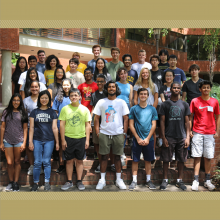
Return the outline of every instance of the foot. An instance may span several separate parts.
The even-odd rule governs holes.
[[[58,169],[57,168],[56,173],[63,173],[61,172],[65,171],[65,166],[64,165],[60,165]]]
[[[132,182],[129,187],[129,190],[132,191],[136,188],[137,184],[137,182],[132,181]]]
[[[118,189],[126,189],[126,186],[122,179],[118,179],[117,181],[116,179],[116,186],[120,188]]]
[[[31,191],[37,191],[39,187],[40,186],[36,183],[35,182],[31,189]]]
[[[32,164],[28,169],[27,175],[33,175],[33,170],[34,166]]]
[[[5,190],[6,191],[13,191],[13,182],[10,182],[7,186]]]
[[[210,190],[211,191],[212,191],[216,188],[215,187],[211,182],[210,180],[206,180],[208,181],[204,182],[204,186]]]
[[[106,182],[104,179],[104,181],[100,179],[96,187],[97,190],[101,190],[106,186]]]
[[[161,185],[160,186],[160,190],[166,190],[167,189],[168,181],[164,180],[163,180]]]
[[[61,187],[61,190],[68,190],[69,188],[73,187],[73,183],[67,182]]]
[[[49,191],[51,188],[49,182],[45,182],[44,189],[45,191]]]
[[[199,182],[196,180],[194,180],[192,184],[192,188],[191,186],[192,191],[198,191]]]
[[[153,184],[151,180],[147,182],[146,181],[146,185],[148,188],[153,190],[156,189],[155,185]]]
[[[13,185],[13,191],[19,191],[19,184],[16,182],[14,182]]]
[[[77,182],[77,188],[82,191],[83,190],[85,190],[85,187],[83,183],[81,182]]]
[[[176,182],[176,186],[184,191],[188,189],[187,188],[182,180],[178,181],[180,182]]]
[[[100,173],[100,164],[99,164],[95,171],[95,173]]]

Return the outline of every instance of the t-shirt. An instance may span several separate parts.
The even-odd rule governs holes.
[[[84,76],[84,71],[87,67],[85,64],[81,63],[80,62],[76,70],[77,71],[83,74]],[[71,69],[69,65],[68,65],[66,69],[66,72],[69,72]]]
[[[119,83],[121,82],[115,82],[117,83],[119,88],[121,92],[122,93],[118,96],[116,97],[123,100],[127,103],[126,104],[130,105],[129,104],[129,100],[130,90],[130,85],[129,83],[125,84]]]
[[[45,64],[42,64],[38,62],[36,66],[37,71],[42,72],[40,73],[44,73],[46,68],[45,69]]]
[[[181,100],[175,101],[175,102],[171,100],[165,100],[160,107],[159,114],[161,115],[165,115],[165,136],[168,137],[176,139],[179,138],[186,138],[185,121],[185,116],[189,116],[191,114],[188,103],[185,102]]]
[[[124,67],[124,66],[123,62],[120,61],[116,64],[111,61],[110,62],[106,64],[106,68],[107,68],[109,74],[110,74],[113,81],[116,81],[117,72],[119,68]]]
[[[190,104],[193,98],[197,98],[197,97],[201,96],[201,93],[199,89],[199,83],[204,80],[199,78],[199,79],[195,84],[192,80],[192,79],[186,81],[183,86],[182,89],[182,91],[187,93],[187,102],[190,106]]]
[[[148,105],[153,105],[155,100],[154,101],[154,96],[151,92],[150,88],[148,87],[147,89],[149,93],[149,96],[146,102],[147,102]],[[144,88],[140,85],[135,85],[133,89],[134,91],[138,91],[139,88]],[[158,89],[156,84],[154,82],[154,92],[157,93],[158,93]],[[138,105],[140,102],[139,97],[138,99]]]
[[[143,108],[138,105],[136,105],[132,107],[130,111],[129,118],[134,120],[134,125],[136,132],[141,139],[143,140],[148,137],[149,134],[152,127],[152,121],[158,120],[158,117],[156,109],[152,106],[151,105],[147,105],[147,107]],[[152,135],[149,141],[154,140],[153,135]]]
[[[46,78],[47,86],[48,86],[53,83],[54,83],[54,70],[45,70],[44,74],[45,80]]]
[[[97,83],[93,82],[91,84],[87,84],[86,82],[81,84],[78,87],[78,88],[81,93],[82,98],[81,103],[81,104],[85,106],[89,109],[90,113],[92,110],[92,106],[90,104],[92,93],[93,93],[98,90],[98,88]]]
[[[129,110],[127,105],[124,100],[122,100],[117,98],[113,100],[109,100],[108,98],[104,98],[104,99],[99,100],[94,109],[93,113],[97,115],[101,116],[100,133],[102,133],[106,135],[116,135],[123,134],[123,116],[127,115],[129,114]]]
[[[219,104],[217,99],[210,97],[210,99],[208,100],[204,100],[200,97],[196,98],[195,98],[191,101],[190,108],[191,112],[194,113],[193,130],[194,131],[201,134],[214,134],[216,133],[215,128],[216,130],[215,116],[213,115],[219,115],[220,113],[219,108]]]
[[[158,68],[159,66],[159,70],[160,69],[163,71],[167,69],[168,67],[169,69],[169,65],[170,66],[168,62],[166,63],[159,63]]]
[[[144,64],[136,63],[132,64],[131,69],[135,70],[138,74],[138,78],[139,77],[141,69],[145,67],[149,69],[150,71],[152,69],[152,65],[150,63],[146,62]]]
[[[61,101],[60,103],[57,99],[57,97],[55,97],[52,107],[52,109],[58,111],[58,119],[60,114],[60,113],[63,107],[70,104],[71,102],[68,96],[64,96],[63,99],[62,103]],[[58,130],[60,127],[60,120],[58,120],[57,124]]]
[[[180,83],[181,85],[181,81],[184,82],[182,81],[186,81],[186,76],[183,70],[178,68],[174,69],[172,69],[173,73],[174,71],[175,77],[173,81],[174,83],[176,81]],[[163,72],[167,72],[168,70],[172,70],[168,68],[169,69],[167,69]]]
[[[66,73],[66,78],[72,79],[71,80],[74,88],[76,88],[81,84],[85,82],[85,80],[84,75],[80,72],[73,73],[67,72]]]
[[[163,71],[159,69],[160,70],[155,71],[151,70],[151,78],[153,82],[157,85],[158,89],[158,91],[159,91],[161,87],[162,87],[164,82],[163,83],[164,73]]]
[[[27,71],[26,71],[22,73],[19,78],[18,83],[18,84],[22,85],[25,84],[26,80]],[[41,83],[46,84],[46,81],[43,73],[41,72],[39,72],[37,71],[39,79],[39,82],[43,82]]]
[[[20,112],[12,112],[12,115],[13,119],[11,118],[11,114],[8,115],[6,119],[5,117],[8,111],[4,110],[2,116],[1,121],[4,122],[5,122],[5,130],[3,140],[12,145],[15,145],[19,143],[24,141],[24,135],[23,126],[21,120],[21,116]]]
[[[40,86],[40,92],[46,90],[47,90],[46,86],[44,86],[46,85],[41,82],[39,82]],[[20,91],[24,91],[25,84],[23,84],[20,90]]]
[[[91,121],[91,116],[89,110],[84,106],[80,104],[78,107],[74,107],[70,104],[62,108],[60,115],[58,119],[66,122],[65,127],[65,136],[69,137],[70,138],[80,139],[81,138],[86,137],[85,128],[85,123]]]
[[[48,88],[49,89],[53,90],[52,91],[52,96],[51,101],[53,102],[58,92],[58,90],[61,86],[61,84],[59,83],[57,83],[57,87],[55,90],[55,86],[54,83],[53,83],[49,85]]]
[[[87,63],[87,67],[90,67],[92,69],[92,73],[94,73],[95,72],[96,60],[93,59],[91,60]],[[104,59],[105,63],[109,63],[105,60]]]
[[[170,99],[171,95],[170,87],[168,87],[165,85],[163,85],[160,89],[159,94],[163,94],[165,99],[166,100]]]
[[[134,86],[138,78],[138,76],[137,71],[136,71],[132,69],[128,71],[128,73],[127,82],[133,86]],[[116,81],[120,81],[119,77],[118,76],[117,74]]]

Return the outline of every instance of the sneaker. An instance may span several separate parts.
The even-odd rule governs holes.
[[[6,191],[13,191],[13,182],[10,182],[7,186],[5,190]]]
[[[111,171],[116,172],[116,170],[115,165],[111,165]]]
[[[206,180],[208,181],[204,182],[204,186],[210,190],[211,191],[212,191],[216,188],[215,187],[211,182],[210,180]]]
[[[36,183],[35,182],[31,189],[31,191],[37,191],[39,187],[40,186]]]
[[[19,191],[19,184],[16,182],[14,182],[13,185],[13,191]]]
[[[167,188],[168,182],[165,180],[163,180],[161,185],[160,186],[160,190],[166,190]]]
[[[80,181],[81,182],[77,182],[77,188],[82,191],[83,190],[85,190],[85,188],[84,184]]]
[[[28,169],[27,175],[33,175],[33,170],[34,166],[32,164]]]
[[[182,180],[178,181],[180,182],[176,182],[176,186],[181,189],[185,191],[186,189],[187,191],[187,188]]]
[[[191,186],[192,191],[198,191],[199,182],[196,180],[194,180],[192,184],[192,188]]]
[[[98,190],[102,190],[106,185],[106,181],[102,181],[100,178],[99,181],[97,185],[96,186],[97,191]]]
[[[126,157],[124,152],[122,156],[121,154],[121,160],[126,160]]]
[[[132,182],[129,187],[129,190],[132,191],[136,188],[137,184],[137,182],[132,181]]]
[[[44,189],[45,191],[49,191],[51,188],[49,182],[45,182]]]
[[[64,165],[60,165],[58,169],[57,168],[56,173],[61,173],[65,170],[65,166]]]
[[[146,181],[146,185],[148,188],[154,190],[152,189],[156,189],[155,185],[153,184],[151,180],[147,182]]]
[[[73,187],[73,183],[67,182],[61,187],[61,190],[68,190],[69,188]]]
[[[162,145],[163,143],[161,138],[158,138],[157,141],[157,145],[158,147],[162,147]]]
[[[118,189],[126,189],[126,186],[122,179],[118,179],[120,180],[116,180],[116,186],[120,188]]]
[[[99,164],[95,171],[95,173],[100,173],[100,164]]]
[[[173,161],[175,161],[175,153],[174,151],[172,158]]]

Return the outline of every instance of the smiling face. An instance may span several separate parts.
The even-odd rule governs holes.
[[[200,88],[199,89],[203,96],[208,96],[210,94],[211,90],[211,88],[209,84],[206,84],[204,85]]]
[[[149,78],[149,76],[150,74],[148,69],[144,69],[141,76],[142,76],[142,80],[150,79]]]
[[[40,63],[44,63],[46,56],[44,52],[42,52],[38,54],[38,58]]]
[[[50,66],[51,68],[55,68],[57,63],[57,62],[55,58],[53,58],[50,62]]]
[[[91,71],[86,71],[84,74],[85,79],[86,81],[90,81],[92,79],[93,73],[92,75]]]
[[[174,77],[172,72],[167,71],[165,74],[165,81],[168,83],[172,83],[174,79]]]
[[[69,67],[70,65],[71,70],[76,70],[78,66],[75,62],[70,62]]]
[[[62,79],[64,74],[62,69],[57,69],[56,74],[56,78],[58,79]]]
[[[35,70],[32,70],[30,73],[30,79],[33,80],[31,81],[36,80],[37,76],[37,74]]]
[[[112,96],[116,95],[116,87],[115,83],[109,83],[107,90],[108,94],[108,95]]]
[[[145,62],[146,57],[146,53],[144,52],[139,52],[138,56],[139,62]]]
[[[99,89],[99,90],[103,90],[104,89],[105,81],[103,78],[97,78],[96,83],[97,81],[97,85]]]
[[[18,64],[20,69],[25,69],[26,65],[26,63],[24,59],[20,59],[19,63]]]
[[[62,86],[63,89],[65,93],[69,93],[71,86],[70,82],[68,80],[64,80]]]
[[[17,97],[14,97],[12,101],[12,104],[15,110],[16,109],[20,106],[20,99],[17,95]]]
[[[30,90],[32,95],[36,95],[39,93],[40,87],[39,89],[39,84],[36,82],[32,82],[31,85]]]
[[[113,60],[115,60],[119,59],[119,52],[116,50],[112,50],[112,53],[111,53]]]
[[[80,102],[79,101],[81,97],[77,92],[73,92],[71,93],[70,93],[69,97],[71,102],[74,103]]]
[[[173,84],[172,89],[171,87],[171,91],[172,95],[177,96],[180,94],[181,90],[181,86],[178,84]]]
[[[35,59],[30,60],[28,62],[29,68],[34,67],[35,68],[37,64],[37,60]]]
[[[93,53],[95,57],[99,57],[101,52],[101,51],[100,47],[97,47],[93,48]]]
[[[127,80],[128,73],[124,70],[121,70],[119,74],[118,75],[120,79],[120,80],[125,81]]]
[[[146,101],[148,98],[148,91],[142,91],[138,94],[140,95],[138,96],[141,102],[146,102]]]
[[[127,69],[128,68],[132,65],[131,59],[128,55],[128,57],[125,57],[124,61],[124,65]]]
[[[49,102],[49,98],[47,94],[45,94],[40,97],[40,102],[42,106],[47,106]]]
[[[169,62],[170,67],[174,67],[175,68],[177,63],[177,59],[175,58],[171,58],[170,57]]]
[[[99,71],[103,70],[103,69],[105,65],[104,63],[100,58],[97,62],[96,66]]]

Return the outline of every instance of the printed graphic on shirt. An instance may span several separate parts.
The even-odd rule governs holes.
[[[48,122],[48,119],[50,119],[50,115],[49,115],[45,113],[41,113],[36,115],[36,119],[40,120],[38,121],[41,122]]]
[[[171,106],[169,113],[172,118],[168,119],[171,120],[181,120],[180,116],[179,118],[181,111],[181,109],[177,106]]]
[[[69,124],[73,127],[79,126],[81,124],[81,120],[82,116],[77,112],[72,112],[68,118],[67,120]]]
[[[199,110],[200,109],[208,108],[210,106],[205,106],[203,107],[199,106]]]
[[[83,87],[83,89],[85,101],[91,101],[92,89],[91,87]]]
[[[106,123],[113,122],[114,122],[114,118],[115,116],[113,115],[117,113],[114,108],[110,105],[110,107],[109,105],[106,111],[105,109],[106,121],[105,119]]]

